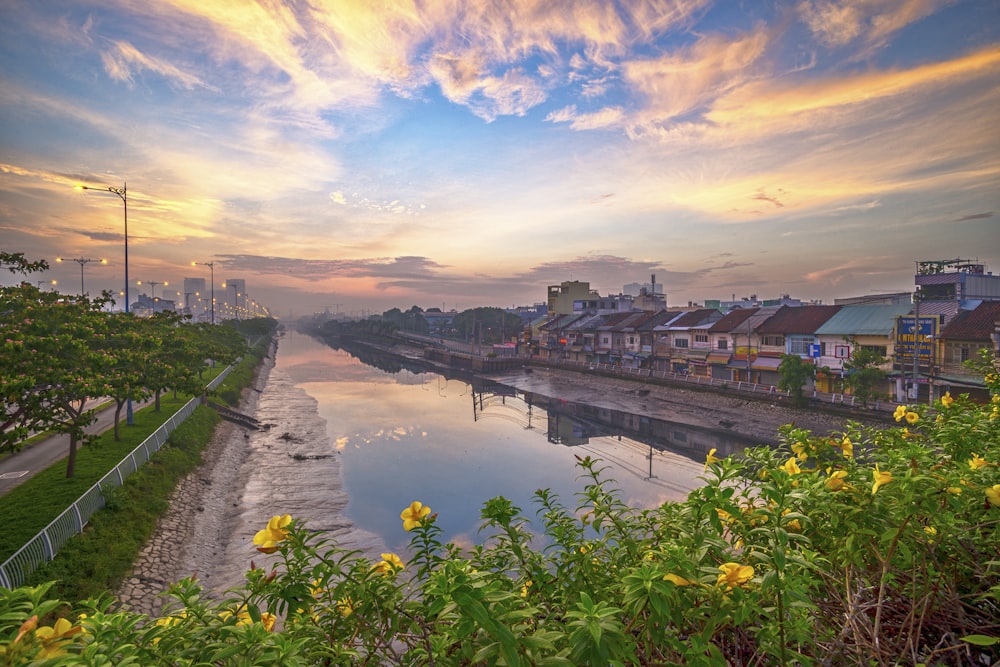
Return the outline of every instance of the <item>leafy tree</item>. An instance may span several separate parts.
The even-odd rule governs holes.
[[[521,318],[496,307],[479,307],[464,311],[455,316],[452,326],[466,339],[475,340],[485,344],[500,343],[521,332],[523,326]]]
[[[803,407],[807,402],[803,391],[805,384],[815,376],[815,366],[809,361],[793,354],[783,354],[778,368],[779,378],[779,389],[790,392],[795,407]]]
[[[30,284],[23,283],[19,286],[0,289],[0,310],[4,315],[0,323],[0,337],[4,342],[0,352],[0,368],[4,369],[0,381],[4,404],[4,429],[0,438],[0,448],[14,448],[32,431],[50,430],[70,435],[70,444],[66,477],[73,477],[77,446],[87,438],[84,429],[95,419],[87,406],[91,398],[108,395],[110,391],[103,354],[96,343],[105,336],[107,314],[100,311],[111,299],[108,293],[92,300],[85,296],[68,296],[53,292],[42,292]]]
[[[864,405],[867,406],[868,400],[878,393],[877,389],[885,382],[886,372],[879,367],[886,363],[887,359],[873,350],[854,345],[853,351],[849,360],[844,363],[845,381],[855,395],[862,400]]]
[[[103,335],[95,344],[101,352],[102,371],[104,375],[107,388],[106,395],[114,399],[115,407],[113,426],[115,441],[120,440],[120,419],[122,410],[129,400],[138,401],[146,399],[150,393],[146,388],[146,378],[152,371],[149,354],[155,343],[150,334],[145,319],[136,317],[129,313],[122,312],[105,314]]]

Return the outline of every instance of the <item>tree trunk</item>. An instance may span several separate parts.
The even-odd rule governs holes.
[[[75,463],[78,439],[75,433],[70,433],[70,445],[69,454],[67,458],[66,478],[72,478],[75,471]]]
[[[113,425],[114,429],[114,438],[116,442],[120,440],[120,431],[119,427],[120,421],[120,414],[122,409],[125,404],[125,399],[119,399],[115,398],[116,406]]]
[[[154,393],[155,399],[155,409],[154,407],[155,412],[160,412],[160,402],[161,392],[158,388]]]

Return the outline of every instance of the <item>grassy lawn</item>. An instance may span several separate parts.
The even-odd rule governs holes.
[[[5,517],[4,530],[0,532],[0,562],[4,561],[53,520],[107,473],[181,407],[191,397],[179,397],[175,400],[171,395],[161,399],[161,411],[157,412],[150,406],[134,412],[134,426],[122,424],[120,428],[121,440],[116,443],[112,429],[100,435],[88,445],[78,448],[75,475],[66,479],[66,461],[59,461],[13,489],[0,498],[0,516]]]

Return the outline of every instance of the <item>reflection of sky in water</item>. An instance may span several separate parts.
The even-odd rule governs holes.
[[[654,478],[649,481],[649,447],[628,438],[594,437],[585,445],[570,447],[548,443],[546,412],[536,407],[530,411],[522,399],[491,397],[478,420],[474,420],[473,392],[467,383],[429,373],[413,374],[405,370],[392,376],[303,336],[284,338],[279,362],[318,403],[319,414],[325,419],[331,440],[341,453],[343,482],[350,499],[346,512],[359,527],[381,534],[389,548],[402,551],[408,539],[398,515],[413,499],[427,504],[436,512],[446,540],[466,543],[478,541],[479,511],[485,501],[500,494],[514,501],[530,519],[535,517],[534,491],[550,487],[568,508],[576,508],[576,494],[584,489],[574,455],[598,457],[612,466],[607,474],[623,490],[622,497],[633,506],[652,507],[666,500],[683,498],[696,484],[703,465],[677,454],[654,450],[652,464]]]

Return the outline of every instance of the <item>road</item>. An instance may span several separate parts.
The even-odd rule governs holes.
[[[41,440],[17,453],[0,460],[0,496],[5,494],[34,475],[68,456],[70,437],[65,434],[55,434]],[[89,434],[101,433],[113,427],[114,411],[113,406],[98,412],[96,421],[86,429]],[[151,401],[133,404],[133,411],[149,405]],[[122,425],[125,419],[123,408]]]

